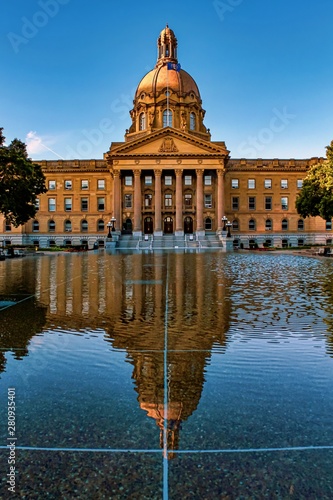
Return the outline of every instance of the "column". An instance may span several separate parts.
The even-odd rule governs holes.
[[[224,212],[224,169],[217,169],[218,182],[217,195],[217,230],[220,231],[222,230],[222,218],[225,213]]]
[[[120,172],[116,170],[113,171],[114,187],[114,194],[113,201],[114,199],[113,208],[113,214],[116,220],[115,227],[117,231],[121,230],[122,223],[121,204],[121,187]]]
[[[196,230],[197,234],[200,233],[204,234],[203,211],[203,176],[204,170],[200,169],[196,169],[196,208],[197,218],[196,216],[197,221]]]
[[[137,236],[141,236],[142,232],[141,217],[141,206],[142,202],[141,197],[141,170],[134,170],[134,227],[133,234]]]
[[[183,227],[182,204],[182,174],[183,170],[179,169],[177,169],[176,171],[175,169],[176,179],[176,220],[175,235],[182,235],[184,234]]]
[[[161,176],[162,172],[160,170],[156,170],[154,171],[155,179],[155,215],[154,234],[158,236],[162,235],[162,205],[161,180]]]

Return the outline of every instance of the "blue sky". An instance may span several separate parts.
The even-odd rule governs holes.
[[[0,122],[8,142],[16,137],[28,143],[30,156],[34,159],[102,158],[112,141],[123,141],[125,130],[131,124],[129,114],[136,87],[141,79],[157,62],[156,40],[167,22],[178,38],[178,57],[183,69],[190,73],[198,84],[206,113],[205,124],[211,130],[212,140],[224,140],[232,158],[305,158],[325,155],[325,147],[333,138],[333,0],[231,0],[209,1],[203,0],[158,2],[149,0],[145,2],[105,0],[15,0],[3,3],[0,21],[1,50],[0,79]]]

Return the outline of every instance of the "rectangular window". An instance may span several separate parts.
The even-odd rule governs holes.
[[[48,183],[48,189],[51,190],[55,190],[56,188],[56,181],[54,180],[49,180]]]
[[[48,209],[50,212],[54,212],[56,209],[56,199],[54,198],[49,198],[48,201]]]
[[[145,207],[149,208],[152,207],[152,194],[145,194]]]
[[[81,198],[81,211],[88,211],[88,198]]]
[[[249,197],[248,202],[249,200],[249,210],[255,210],[256,206],[256,198],[254,197]]]
[[[248,179],[248,189],[255,189],[255,179]]]
[[[281,206],[282,210],[288,210],[288,198],[286,197],[281,197]]]
[[[204,185],[208,185],[208,186],[212,185],[212,176],[210,175],[208,175],[204,177]]]
[[[66,190],[71,190],[72,188],[72,181],[70,180],[65,180],[64,185]]]
[[[11,225],[10,221],[6,220],[5,223],[5,231],[7,232],[11,231]]]
[[[297,182],[297,189],[302,189],[303,185],[303,179],[298,179]]]
[[[165,194],[165,207],[171,207],[172,205],[172,194]]]
[[[332,222],[333,221],[329,220],[327,222],[326,220],[326,225],[325,229],[328,231],[331,231],[332,229]]]
[[[281,189],[287,189],[288,187],[288,180],[284,179],[282,179],[281,182]]]
[[[125,208],[132,208],[132,194],[125,194]]]
[[[101,197],[97,198],[97,205],[98,211],[104,211],[105,209],[105,199],[104,197]]]
[[[235,210],[239,210],[239,197],[232,197],[232,209]]]
[[[100,190],[104,190],[105,188],[105,180],[103,179],[98,179],[97,182],[97,189]]]
[[[205,208],[212,208],[212,194],[205,194],[204,197],[204,204]]]
[[[165,179],[165,185],[167,186],[171,186],[172,184],[172,176],[167,176],[166,174]]]
[[[239,187],[239,180],[237,179],[232,179],[231,181],[231,185],[232,189],[238,189]]]
[[[89,184],[88,180],[81,180],[81,188],[82,190],[86,190],[89,189]]]
[[[270,179],[265,179],[264,182],[264,188],[267,189],[271,189],[272,187],[272,180]]]
[[[192,176],[190,175],[185,175],[184,182],[185,185],[192,185]]]
[[[36,209],[39,209],[40,207],[40,200],[41,199],[37,198],[36,197],[35,204]]]
[[[132,176],[125,176],[125,186],[132,186],[133,184],[133,180]]]
[[[152,176],[145,176],[145,185],[152,185],[153,183],[153,181]]]
[[[266,196],[265,199],[265,210],[272,210],[272,197],[268,196]]]
[[[64,201],[64,205],[65,211],[72,211],[72,198],[65,198]]]
[[[184,198],[185,206],[186,207],[191,207],[192,205],[192,195],[190,194],[185,194]]]

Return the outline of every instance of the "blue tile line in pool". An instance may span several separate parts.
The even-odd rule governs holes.
[[[176,454],[210,454],[214,453],[218,454],[245,453],[255,453],[278,452],[309,451],[333,450],[333,445],[322,445],[318,446],[309,446],[287,447],[279,447],[232,449],[208,449],[194,450],[190,449],[186,450],[177,450]],[[161,453],[161,449],[127,449],[95,448],[72,448],[60,447],[62,448],[46,447],[16,446],[16,449],[24,451],[41,451],[64,452],[76,452],[111,453]],[[9,447],[0,445],[0,449],[6,449]],[[170,453],[174,454],[174,449]]]

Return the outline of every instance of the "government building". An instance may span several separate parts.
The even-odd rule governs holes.
[[[324,158],[298,159],[233,159],[224,141],[212,141],[210,131],[204,123],[205,114],[199,89],[195,81],[179,64],[177,54],[177,40],[173,31],[166,25],[157,40],[157,61],[155,67],[144,76],[138,85],[123,142],[113,142],[103,159],[35,162],[43,167],[48,191],[37,198],[38,212],[35,219],[16,229],[2,218],[0,240],[4,244],[27,244],[42,247],[83,245],[89,248],[103,247],[111,237],[120,249],[129,246],[139,248],[149,244],[150,248],[162,248],[167,240],[171,246],[222,246],[227,234],[234,248],[249,248],[258,246],[293,247],[308,244],[332,244],[332,223],[319,217],[302,219],[296,212],[295,201],[308,169]]]

